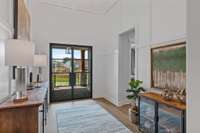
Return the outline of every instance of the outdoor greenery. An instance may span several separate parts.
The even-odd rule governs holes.
[[[69,86],[69,77],[67,76],[57,75],[52,78],[53,82],[54,84],[55,82],[55,86]]]
[[[52,80],[55,86],[58,87],[62,87],[60,86],[64,87],[69,86],[69,75],[65,74],[67,75],[63,75],[55,74],[52,78]],[[76,73],[76,85],[81,85],[81,74],[83,75],[84,73]],[[85,74],[84,80],[86,80],[85,83],[86,81],[86,86],[87,84],[88,76],[89,75]]]
[[[71,61],[73,61],[69,58],[66,58],[62,59],[57,59],[53,60],[53,73],[54,73],[52,78],[52,82],[53,82],[55,87],[64,87],[69,86],[69,74],[71,71]],[[74,59],[74,71],[76,74],[76,84],[77,86],[82,85],[86,86],[87,85],[87,81],[89,77],[88,77],[89,75],[87,74],[88,70],[88,59],[85,59],[85,65],[84,72],[82,72],[81,67],[81,60],[79,59]]]

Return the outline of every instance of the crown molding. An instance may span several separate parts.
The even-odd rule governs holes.
[[[120,0],[116,0],[109,6],[110,7],[104,10],[106,11],[94,11],[86,9],[79,8],[75,8],[66,4],[62,2],[58,2],[49,0],[41,0],[40,3],[45,5],[57,7],[61,8],[65,8],[66,9],[75,11],[85,13],[96,15],[105,15],[109,13],[117,4]]]

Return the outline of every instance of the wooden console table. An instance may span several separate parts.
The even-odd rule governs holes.
[[[35,133],[44,132],[44,129],[48,104],[48,88],[44,86],[40,88],[36,88],[32,90],[28,90],[27,95],[28,93],[28,101],[18,103],[14,103],[13,101],[13,97],[4,102],[5,103],[0,104],[0,133]]]
[[[185,133],[186,131],[186,104],[179,102],[175,100],[169,100],[171,101],[166,100],[159,94],[151,92],[146,93],[140,94],[139,99],[139,122],[140,130],[145,133],[158,133],[162,132],[167,133]]]

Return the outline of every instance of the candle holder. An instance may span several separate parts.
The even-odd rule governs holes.
[[[184,89],[178,89],[176,93],[175,94],[177,100],[182,103],[186,103],[186,90]]]
[[[169,88],[168,85],[166,85],[161,94],[161,95],[164,99],[170,101],[168,100],[173,100],[174,96],[174,92],[173,89]]]

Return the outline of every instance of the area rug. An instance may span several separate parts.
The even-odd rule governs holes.
[[[78,106],[65,108],[66,109],[61,109],[56,111],[58,133],[132,133],[128,128],[124,126],[121,122],[114,117],[108,112],[99,105],[96,102],[95,104],[85,105]]]

